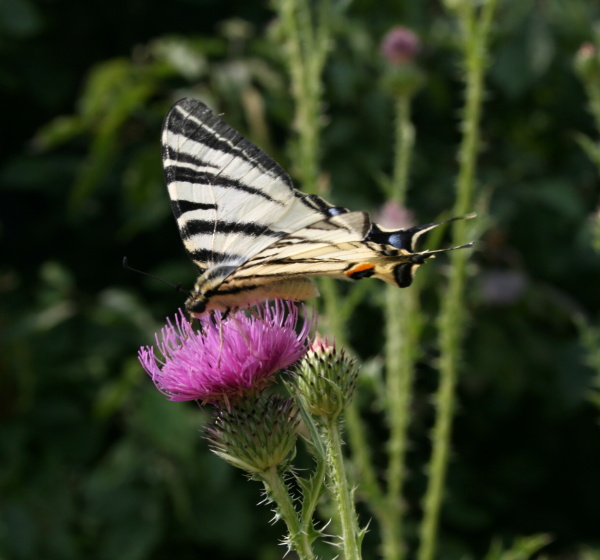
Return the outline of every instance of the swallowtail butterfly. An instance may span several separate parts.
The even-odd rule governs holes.
[[[182,99],[173,106],[165,119],[162,137],[164,171],[173,210],[185,248],[198,270],[200,276],[186,302],[186,308],[193,316],[215,309],[243,308],[270,298],[304,300],[317,296],[318,292],[310,277],[325,276],[355,280],[374,277],[401,288],[411,285],[415,269],[433,255],[450,249],[416,252],[414,246],[418,236],[440,224],[436,223],[395,230],[388,230],[372,222],[366,212],[355,212],[332,205],[318,196],[305,194],[295,189],[288,174],[271,158],[214,114],[207,106],[193,99]]]

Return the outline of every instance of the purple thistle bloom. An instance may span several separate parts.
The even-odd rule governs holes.
[[[405,64],[411,61],[420,49],[420,41],[417,35],[411,30],[402,26],[396,26],[389,31],[384,37],[381,44],[381,54],[392,64],[398,65]]]
[[[249,315],[240,310],[223,320],[221,312],[214,312],[214,319],[207,315],[197,319],[200,323],[200,329],[195,331],[182,311],[156,335],[156,346],[162,357],[157,358],[153,347],[142,347],[139,352],[139,360],[159,390],[173,401],[199,400],[207,403],[228,405],[231,400],[261,390],[272,381],[274,373],[287,367],[304,355],[308,348],[308,337],[314,322],[314,316],[304,321],[299,333],[295,332],[299,317],[297,308],[293,303],[276,300],[273,305],[263,304],[257,307],[255,312]]]

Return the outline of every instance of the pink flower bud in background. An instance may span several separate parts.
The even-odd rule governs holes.
[[[374,221],[386,228],[396,229],[401,228],[405,229],[414,226],[415,224],[413,213],[405,207],[392,200],[388,200],[379,208],[375,214]]]
[[[381,44],[381,53],[388,62],[394,65],[402,65],[411,62],[420,49],[420,41],[418,37],[414,32],[407,28],[402,26],[398,26],[391,29],[384,37]]]
[[[393,96],[408,97],[415,95],[425,82],[425,76],[414,60],[421,47],[420,41],[417,35],[409,29],[401,26],[397,26],[391,29],[383,38],[380,49],[383,56],[388,63],[382,77],[382,88]]]

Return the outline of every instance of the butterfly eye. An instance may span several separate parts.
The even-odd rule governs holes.
[[[190,301],[186,302],[186,307],[189,312],[195,314],[203,314],[206,310],[206,302],[201,300]]]

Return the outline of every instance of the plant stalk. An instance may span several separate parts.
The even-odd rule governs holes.
[[[353,498],[353,493],[350,489],[345,470],[342,449],[342,439],[339,419],[335,418],[324,419],[324,426],[322,432],[325,441],[327,452],[328,475],[330,482],[330,488],[336,504],[340,523],[343,555],[344,560],[361,560],[360,544],[361,540]]]
[[[424,501],[424,517],[420,529],[420,545],[418,553],[418,560],[433,560],[435,552],[439,519],[449,455],[452,430],[452,423],[455,407],[455,392],[464,320],[464,289],[466,278],[466,265],[468,254],[461,251],[456,251],[451,254],[452,263],[447,291],[443,298],[439,321],[440,367],[440,383],[436,397],[437,415],[432,434],[433,448],[429,469],[430,478]],[[463,29],[464,43],[464,62],[466,70],[466,97],[463,121],[463,136],[459,152],[459,172],[457,180],[457,197],[454,210],[456,215],[466,214],[470,209],[475,188],[475,171],[480,140],[479,127],[484,88],[483,83],[487,58],[486,53],[490,27],[497,0],[488,0],[482,7],[478,18],[474,4],[466,0],[461,3],[458,17]],[[463,244],[466,236],[466,224],[462,220],[455,223],[453,230],[453,244]]]
[[[267,494],[277,506],[277,512],[286,524],[289,534],[289,542],[291,547],[298,555],[301,560],[312,560],[315,558],[310,541],[306,532],[302,530],[302,525],[294,506],[286,484],[281,475],[278,471],[277,467],[271,467],[269,470],[261,474],[260,477],[264,483]]]

